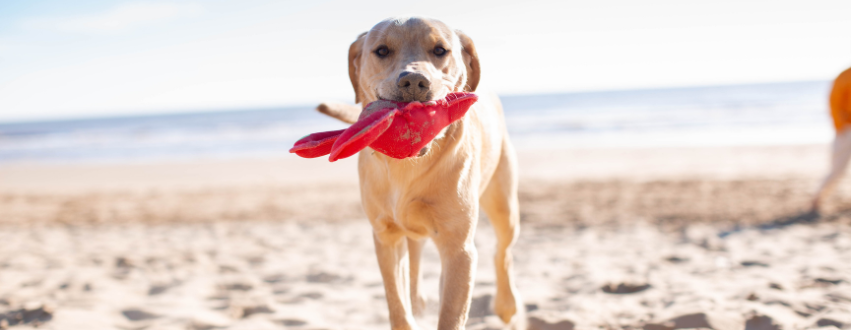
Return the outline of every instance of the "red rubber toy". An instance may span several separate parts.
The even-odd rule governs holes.
[[[382,100],[369,103],[360,114],[359,120],[347,129],[315,133],[298,140],[289,151],[305,158],[315,158],[330,154],[329,161],[334,161],[352,156],[368,146],[375,150],[393,158],[402,159],[417,156],[420,150],[431,142],[440,131],[465,115],[471,106],[478,100],[478,96],[472,93],[456,92],[448,94],[443,100],[424,102],[401,102]]]

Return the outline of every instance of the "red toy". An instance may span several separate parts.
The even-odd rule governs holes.
[[[329,161],[334,161],[352,156],[368,146],[379,152],[396,159],[402,159],[418,155],[419,151],[434,139],[441,130],[461,118],[478,99],[477,95],[470,93],[456,92],[448,94],[445,99],[423,103],[417,102],[400,102],[381,100],[369,103],[360,114],[359,120],[347,129],[315,133],[298,140],[290,152],[305,158],[315,158],[330,154]]]

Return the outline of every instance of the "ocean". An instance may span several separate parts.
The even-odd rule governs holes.
[[[830,85],[828,81],[782,83],[532,95],[501,95],[511,139],[518,149],[589,148],[632,148],[811,144],[828,143],[833,136],[827,101]],[[309,133],[346,128],[345,124],[315,112],[312,106],[263,109],[244,109],[229,111],[45,121],[0,123],[0,163],[21,162],[122,162],[216,158],[284,156],[295,140]]]

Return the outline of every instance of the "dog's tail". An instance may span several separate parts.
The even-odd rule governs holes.
[[[357,122],[361,111],[361,106],[335,102],[323,102],[317,106],[316,110],[324,114],[350,124]]]

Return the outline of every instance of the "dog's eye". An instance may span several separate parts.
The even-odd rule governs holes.
[[[442,56],[446,54],[447,50],[442,47],[439,46],[434,48],[433,53],[438,56]]]
[[[386,57],[390,53],[389,49],[385,46],[381,46],[374,51],[374,52],[378,57],[382,58]]]

